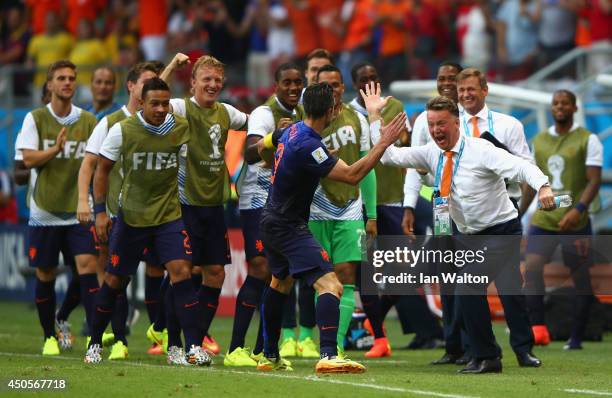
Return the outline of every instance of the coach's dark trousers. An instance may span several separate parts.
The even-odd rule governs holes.
[[[469,342],[462,324],[462,319],[458,301],[455,295],[455,285],[441,282],[439,286],[443,317],[443,329],[446,353],[454,355],[461,355],[468,350]],[[430,248],[444,251],[454,249],[454,237],[448,236],[438,236],[430,243]],[[443,264],[436,264],[436,273],[439,275],[443,273],[455,273],[458,269],[452,264]],[[458,229],[453,221],[452,226],[454,235],[458,234]]]
[[[522,277],[520,273],[520,242],[522,233],[519,219],[516,219],[490,227],[474,235],[482,235],[478,245],[481,249],[486,247],[485,256],[486,260],[482,263],[473,262],[458,270],[459,274],[487,275],[490,282],[495,281],[504,310],[507,323],[510,330],[510,343],[515,353],[530,352],[533,346],[533,337],[527,311],[525,298],[522,292]],[[461,321],[468,337],[470,348],[470,354],[477,359],[486,359],[500,356],[501,351],[495,340],[491,324],[490,310],[488,305],[485,284],[474,285],[460,284],[456,288],[456,300],[461,316]],[[475,249],[474,241],[467,235],[457,235],[454,240],[458,246],[468,246]]]

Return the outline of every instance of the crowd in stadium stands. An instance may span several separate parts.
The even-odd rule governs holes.
[[[387,82],[399,79],[433,78],[440,61],[450,59],[488,71],[488,77],[505,82],[522,79],[576,46],[589,46],[612,41],[612,0],[224,0],[6,0],[0,6],[0,64],[24,64],[40,68],[34,79],[34,87],[39,87],[44,80],[43,71],[53,61],[67,57],[80,68],[79,83],[87,85],[90,75],[85,70],[104,63],[128,67],[139,60],[166,59],[178,48],[194,59],[208,52],[230,66],[229,85],[245,84],[252,90],[269,90],[272,84],[271,72],[275,66],[288,60],[303,61],[308,52],[320,47],[328,49],[335,55],[346,79],[351,65],[364,60],[376,60],[377,66]],[[19,71],[15,86],[18,92],[25,90],[32,78],[27,72]],[[595,71],[610,63],[610,59],[600,56],[590,60],[590,71]],[[188,72],[184,73],[183,88],[188,88]],[[562,72],[571,76],[572,70]]]
[[[239,109],[250,112],[257,103],[247,100],[266,98],[273,89],[272,71],[283,62],[293,59],[303,66],[306,55],[314,49],[322,47],[331,51],[346,81],[350,81],[350,67],[360,61],[373,60],[386,84],[398,79],[433,79],[442,60],[452,60],[487,71],[489,81],[513,81],[523,79],[573,48],[612,43],[612,0],[210,0],[3,0],[0,4],[0,67],[11,64],[17,66],[13,71],[0,77],[0,94],[12,86],[14,94],[40,104],[40,93],[49,65],[59,59],[69,59],[77,65],[79,87],[76,98],[78,103],[92,103],[91,71],[100,65],[112,65],[119,73],[119,82],[125,77],[120,73],[141,60],[168,60],[177,48],[194,60],[204,54],[211,54],[226,64],[228,94]],[[609,53],[589,56],[588,71],[593,74],[612,63]],[[190,67],[177,71],[173,90],[178,93],[189,89]],[[555,78],[572,77],[574,71],[569,67],[556,74]]]

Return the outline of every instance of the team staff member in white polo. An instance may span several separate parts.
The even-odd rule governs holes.
[[[463,107],[464,111],[460,118],[460,131],[462,135],[477,137],[487,132],[494,136],[500,143],[504,144],[511,153],[535,164],[526,139],[522,123],[512,116],[490,110],[485,102],[488,94],[488,85],[484,74],[476,68],[466,68],[457,75],[457,88],[459,105]],[[530,203],[521,203],[521,186],[515,182],[507,184],[508,193],[511,199],[519,207],[519,211],[522,215]]]
[[[444,225],[450,234],[450,219],[454,221],[461,234],[498,235],[521,235],[518,213],[509,198],[504,179],[514,180],[529,184],[537,192],[543,209],[555,208],[553,194],[548,183],[548,179],[536,166],[501,149],[484,140],[463,136],[459,130],[459,112],[456,104],[448,98],[436,97],[429,101],[426,108],[428,112],[428,123],[433,142],[421,147],[388,149],[381,160],[384,164],[423,169],[432,175],[436,175],[436,189],[447,205],[445,210],[441,205],[435,212],[442,220],[445,216],[447,221],[434,228],[439,229]],[[459,287],[457,297],[461,314],[470,343],[470,353],[474,359],[461,373],[478,373],[501,372],[500,350],[494,338],[486,295],[486,286],[481,285],[482,295],[462,295]],[[488,240],[487,264],[497,265],[488,271],[491,281],[495,280],[499,290],[520,292],[519,246],[508,255],[507,239]],[[381,121],[380,112],[387,100],[380,99],[380,88],[371,85],[366,88],[365,101],[372,126],[372,139],[375,144],[379,139],[377,124]],[[470,264],[457,272],[464,272],[475,264]]]
[[[512,116],[490,110],[485,102],[488,92],[488,86],[485,76],[480,70],[473,68],[466,68],[457,75],[457,88],[459,104],[465,109],[460,118],[460,131],[463,136],[479,137],[486,132],[490,134],[502,144],[513,154],[535,164],[533,157],[529,149],[521,122]],[[530,352],[534,342],[532,333],[522,326],[523,320],[524,297],[520,295],[499,296],[501,300],[510,330],[510,342],[513,349],[517,354]],[[510,198],[519,211],[519,215],[523,214],[529,206],[532,195],[521,195],[530,188],[515,182],[507,182],[506,187]],[[538,358],[524,358],[519,360],[520,366],[540,366]]]

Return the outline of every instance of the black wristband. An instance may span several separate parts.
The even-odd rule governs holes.
[[[588,208],[589,207],[580,202],[578,202],[575,206],[576,209],[581,213],[585,212]]]
[[[94,214],[96,215],[100,213],[105,213],[106,211],[106,203],[96,203],[98,204],[94,204],[94,206],[93,211],[94,209]]]

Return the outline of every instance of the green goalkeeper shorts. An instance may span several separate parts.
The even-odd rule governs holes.
[[[365,231],[364,222],[359,220],[339,221],[331,220],[317,221],[309,221],[309,228],[315,238],[328,253],[332,264],[337,264],[347,262],[361,262],[365,255]]]

